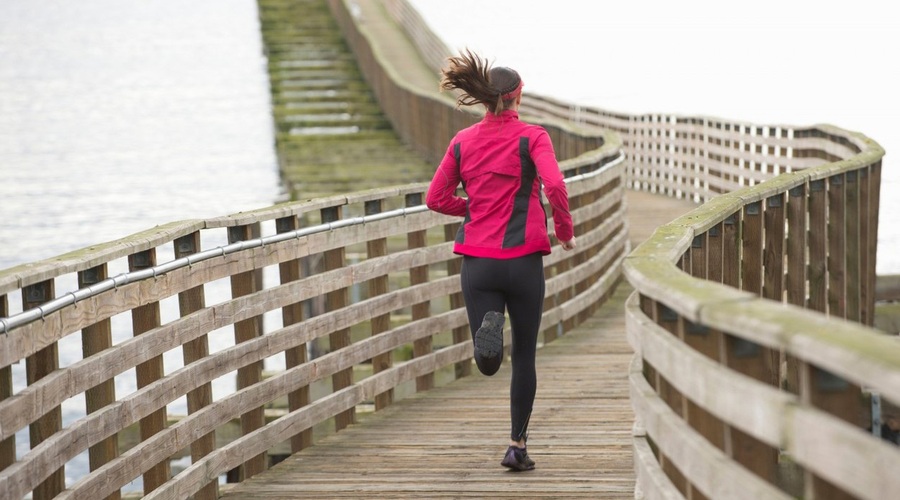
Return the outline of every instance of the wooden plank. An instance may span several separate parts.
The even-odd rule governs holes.
[[[471,334],[470,329],[468,324],[452,329],[452,335],[453,343],[456,344],[471,340]],[[444,237],[447,242],[453,242],[461,225],[458,221],[444,226]],[[447,261],[447,276],[458,276],[461,270],[462,258],[458,257]],[[451,309],[458,310],[465,307],[463,296],[460,290],[450,295],[449,300]],[[471,363],[465,362],[457,364],[454,369],[456,378],[462,378],[470,375],[472,370]]]
[[[303,272],[303,266],[300,258],[279,263],[279,277],[282,284],[291,283],[301,279]],[[302,299],[282,307],[282,326],[289,326],[303,321],[305,317]],[[286,369],[291,369],[308,361],[307,345],[304,343],[285,350],[285,363]],[[306,405],[311,401],[309,385],[305,385],[288,394],[288,407],[289,411],[295,411]],[[312,429],[306,429],[291,438],[291,451],[296,452],[312,445],[313,441]],[[300,228],[300,222],[298,216],[289,216],[276,219],[276,233],[282,233],[294,231]]]
[[[16,462],[16,456],[15,433],[4,439],[0,439],[0,472]],[[3,366],[0,370],[0,403],[13,396],[12,379],[12,371],[11,366]],[[8,296],[5,294],[0,294],[0,317],[9,317],[9,309]]]
[[[428,282],[428,266],[417,266],[409,269],[410,285],[413,286]],[[407,233],[407,248],[411,250],[422,248],[427,245],[425,230]],[[426,337],[416,341],[413,346],[413,357],[420,357],[432,353],[432,337]],[[412,317],[414,321],[428,317],[430,313],[430,301],[423,301],[412,305]],[[426,391],[434,387],[434,373],[421,375],[416,381],[416,391]],[[410,207],[422,205],[422,193],[406,194],[405,201],[405,206]]]
[[[337,311],[349,304],[349,294],[347,288],[342,288],[326,294],[326,306],[328,311]],[[329,334],[329,347],[332,353],[350,345],[351,341],[349,328],[335,330]],[[344,248],[335,248],[324,253],[325,270],[329,271],[343,268],[345,264]],[[352,366],[332,375],[332,390],[336,392],[349,386],[353,383]],[[338,432],[355,422],[355,409],[351,408],[335,417],[335,427]],[[335,222],[341,219],[342,213],[340,206],[321,210],[322,223]]]
[[[744,206],[741,224],[741,258],[740,262],[741,276],[741,289],[762,296],[763,288],[763,225],[762,202],[753,202]]]
[[[848,171],[845,175],[845,203],[843,232],[845,240],[845,261],[844,265],[845,273],[845,318],[851,321],[862,322],[865,315],[862,310],[863,305],[861,301],[861,287],[863,283],[861,264],[861,252],[863,248],[860,241],[862,220],[861,215],[860,185],[857,171]]]
[[[150,302],[132,310],[132,321],[133,335],[136,337],[161,325],[160,314],[160,307],[158,302]],[[137,387],[141,389],[164,377],[163,356],[157,355],[141,363],[136,366]],[[141,440],[144,441],[165,428],[167,422],[166,407],[163,405],[140,420],[140,430]],[[168,480],[170,473],[168,459],[158,463],[143,474],[143,490],[146,495]],[[150,249],[128,256],[129,271],[137,271],[156,266],[156,249]]]
[[[82,341],[83,357],[88,357],[101,352],[112,347],[112,336],[111,321],[107,318],[82,330]],[[85,391],[86,410],[88,414],[99,410],[115,401],[115,379],[108,379]],[[91,447],[89,453],[89,463],[91,471],[95,471],[103,465],[118,456],[118,441],[116,433]],[[109,277],[106,263],[101,265],[78,273],[78,287],[82,288],[90,286]],[[106,497],[111,500],[121,498],[121,493],[117,491]]]
[[[231,294],[233,298],[243,297],[254,293],[262,289],[261,273],[257,273],[255,269],[231,276]],[[239,321],[234,324],[234,335],[236,344],[251,341],[262,336],[263,332],[261,315]],[[263,361],[257,361],[237,369],[237,390],[244,389],[258,383],[262,379]],[[251,458],[237,470],[230,473],[229,481],[239,481],[250,477],[266,469],[267,465],[266,457],[264,453]],[[265,425],[264,408],[260,406],[241,415],[241,428],[243,434],[247,434]],[[229,244],[254,238],[259,229],[258,225],[234,226],[228,229],[228,238]]]
[[[828,222],[827,215],[828,197],[824,180],[815,180],[809,182],[809,216],[808,237],[809,253],[808,276],[809,295],[807,304],[808,308],[825,314],[828,309],[828,278],[827,257],[828,251],[827,226]]]
[[[368,287],[369,297],[374,297],[386,294],[389,288],[388,275],[384,274],[370,279]],[[387,238],[378,238],[367,242],[367,260],[387,255]],[[387,313],[372,318],[370,322],[370,333],[374,336],[389,330],[391,314]],[[391,352],[377,354],[372,359],[373,373],[378,373],[390,368],[393,364],[393,358]],[[374,397],[375,410],[378,411],[392,404],[395,392],[391,389]],[[366,202],[365,209],[366,215],[374,215],[383,212],[383,202],[379,200]]]
[[[26,380],[29,386],[34,384],[39,380],[51,374],[59,368],[59,360],[58,345],[54,342],[26,359]],[[61,406],[57,405],[46,410],[29,428],[30,445],[33,448],[48,439],[61,430],[62,422]],[[55,284],[53,279],[22,287],[22,298],[23,310],[32,309],[55,298]],[[53,471],[42,471],[41,477],[46,477],[33,492],[34,500],[40,500],[54,497],[65,488],[65,481],[64,468]]]
[[[828,315],[837,318],[846,318],[847,313],[846,304],[846,253],[845,216],[846,206],[844,173],[829,177],[827,190],[828,202],[828,221],[827,225],[828,251],[827,259],[828,279]]]
[[[538,351],[539,384],[529,442],[529,453],[537,462],[536,472],[508,475],[498,463],[508,443],[508,400],[502,395],[508,393],[509,365],[504,365],[494,377],[471,376],[401,401],[285,460],[270,470],[223,493],[225,499],[285,497],[294,491],[309,495],[336,498],[621,498],[633,496],[634,478],[631,444],[631,409],[621,375],[632,357],[625,342],[621,306],[630,289],[622,284],[609,304],[581,326]],[[369,469],[366,474],[347,475],[347,469]]]
[[[200,285],[183,292],[179,293],[179,313],[182,318],[205,308],[205,300],[204,287]],[[184,366],[203,359],[209,355],[209,347],[207,335],[202,335],[182,345]],[[207,382],[187,393],[188,414],[196,412],[213,403],[211,382]],[[176,259],[186,257],[200,251],[201,240],[200,231],[174,240],[174,254]],[[215,449],[215,433],[206,433],[191,444],[191,461],[196,461],[210,453]],[[195,499],[215,500],[218,496],[218,482],[210,482],[195,495]]]

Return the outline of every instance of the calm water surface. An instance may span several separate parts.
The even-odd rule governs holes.
[[[275,152],[268,82],[255,0],[158,0],[141,2],[37,0],[0,1],[0,269],[120,238],[171,221],[212,217],[272,205],[281,195]],[[80,339],[74,337],[59,344],[62,365],[80,359]],[[89,470],[86,453],[66,464],[67,484],[71,484]],[[64,424],[85,413],[83,397],[63,403]],[[135,390],[133,370],[116,377],[116,394],[120,398]],[[127,317],[113,317],[114,343],[132,336]],[[211,336],[212,351],[232,345],[234,337],[227,332]],[[228,296],[227,284],[206,289],[209,301]],[[15,391],[24,386],[24,363],[13,366]],[[167,374],[181,366],[180,352],[165,356]],[[27,430],[17,435],[17,452],[20,457],[29,449]],[[177,303],[162,303],[163,321],[177,314]],[[213,391],[230,391],[233,377],[223,377]],[[170,413],[186,414],[184,398],[169,406]],[[125,490],[141,490],[139,480]],[[57,291],[73,285],[57,283]]]
[[[0,269],[118,238],[174,220],[211,217],[272,204],[280,196],[268,88],[255,0],[155,0],[151,2],[31,0],[0,1]]]

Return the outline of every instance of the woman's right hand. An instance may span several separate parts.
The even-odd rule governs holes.
[[[574,236],[569,240],[560,242],[563,249],[567,251],[570,251],[576,248],[576,240]]]

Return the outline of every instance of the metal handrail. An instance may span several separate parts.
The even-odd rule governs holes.
[[[8,317],[0,319],[3,334],[7,334],[11,330],[45,317],[45,315],[58,311],[66,307],[104,292],[135,282],[165,274],[216,257],[222,257],[242,251],[282,242],[336,229],[424,212],[428,210],[425,204],[382,212],[377,214],[349,218],[268,236],[240,241],[203,251],[142,270],[126,272],[66,294],[38,306]],[[564,179],[566,183],[577,182],[598,175],[602,172],[624,161],[624,155],[620,152],[616,159],[605,164],[596,170]]]

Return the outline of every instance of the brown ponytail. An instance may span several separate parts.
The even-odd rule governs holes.
[[[442,77],[440,83],[440,89],[450,91],[458,89],[463,92],[457,99],[457,106],[467,106],[479,104],[486,106],[491,113],[498,115],[503,111],[512,107],[518,95],[518,91],[521,87],[521,79],[515,70],[503,67],[492,68],[488,61],[467,49],[458,56],[452,56],[447,59],[448,67],[442,69]]]

